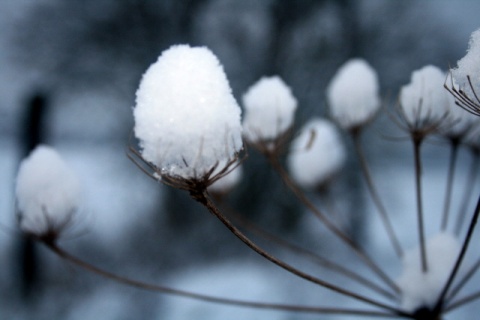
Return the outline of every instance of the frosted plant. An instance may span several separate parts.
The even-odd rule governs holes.
[[[428,254],[429,268],[427,272],[422,272],[419,251],[418,247],[406,252],[403,258],[403,264],[402,273],[398,280],[398,284],[402,292],[401,307],[407,311],[415,311],[423,308],[434,309],[435,305],[443,287],[447,281],[449,275],[452,270],[461,246],[457,238],[448,233],[440,233],[428,240],[426,246]]]
[[[239,182],[242,176],[243,171],[241,166],[237,165],[235,168],[223,176],[208,187],[208,192],[213,193],[220,194],[227,193],[233,189]],[[225,166],[219,165],[220,169]]]
[[[454,96],[447,94],[445,104],[446,102],[446,109],[448,116],[448,124],[442,127],[442,134],[447,137],[455,139],[460,138],[467,132],[475,119],[474,115],[464,109],[459,107],[455,102]]]
[[[330,121],[318,118],[309,121],[301,130],[298,137],[292,142],[288,159],[288,164],[291,175],[298,185],[307,188],[317,187],[325,183],[337,173],[341,169],[344,164],[346,156],[344,145],[336,128]]]
[[[17,175],[15,192],[17,203],[19,226],[22,231],[38,238],[53,240],[61,234],[71,224],[75,214],[80,205],[80,184],[78,178],[53,148],[41,145],[31,152],[29,156],[22,161]]]
[[[254,144],[270,142],[275,141],[291,127],[294,119],[294,113],[297,107],[297,102],[290,89],[278,75],[272,77],[264,77],[249,88],[242,98],[245,113],[243,121],[244,136],[250,142]]]
[[[233,95],[222,66],[214,54],[206,47],[191,47],[187,45],[176,45],[163,52],[155,63],[150,66],[143,76],[136,94],[136,104],[133,111],[135,122],[135,136],[140,140],[141,156],[144,160],[154,165],[158,171],[157,177],[178,179],[208,179],[220,162],[230,165],[242,148],[242,142],[240,116],[241,111]]]
[[[445,80],[445,75],[440,69],[434,66],[428,65],[413,72],[411,76],[411,82],[401,88],[399,97],[400,103],[401,114],[409,130],[431,132],[437,129],[442,121],[444,120],[447,114],[447,109],[445,101],[445,97],[446,93],[443,87]]]
[[[378,77],[374,69],[365,61],[357,58],[347,61],[337,72],[331,81],[327,88],[327,99],[330,109],[330,115],[341,127],[348,130],[359,128],[371,120],[378,110],[380,105]]]
[[[449,83],[447,81],[446,85],[451,85],[447,87],[454,95],[458,103],[467,110],[476,114],[480,114],[480,35],[480,28],[471,34],[471,36],[467,53],[464,57],[457,62],[457,67],[451,70],[453,81]],[[457,86],[452,82],[456,82]]]

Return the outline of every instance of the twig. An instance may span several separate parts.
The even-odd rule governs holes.
[[[458,151],[459,147],[460,139],[456,138],[450,138],[450,144],[451,146],[449,163],[448,174],[445,194],[445,198],[442,218],[441,227],[441,231],[446,231],[448,224],[449,213],[452,194],[452,190],[454,179],[456,162],[458,157]]]

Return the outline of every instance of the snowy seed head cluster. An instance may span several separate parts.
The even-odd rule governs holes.
[[[409,84],[403,86],[400,91],[400,106],[404,117],[409,127],[416,129],[422,129],[439,123],[447,114],[447,102],[446,97],[447,93],[443,86],[445,82],[445,73],[435,66],[429,65],[413,72],[411,76],[411,80]]]
[[[465,92],[472,100],[476,101],[475,94],[480,98],[480,28],[471,34],[471,36],[467,53],[463,58],[458,61],[456,68],[452,70],[452,75],[455,81],[459,86],[459,88]],[[474,92],[473,92],[467,77],[469,76],[473,87]]]
[[[406,252],[403,258],[403,267],[401,277],[396,281],[399,287],[402,291],[402,296],[401,307],[406,311],[414,311],[421,307],[433,307],[436,302],[444,285],[446,282],[455,262],[460,250],[460,244],[457,238],[448,233],[441,233],[429,239],[426,244],[426,248],[428,265],[428,270],[425,274],[422,270],[419,251],[418,247]]]
[[[243,123],[244,135],[247,140],[254,143],[262,141],[274,140],[291,127],[294,119],[294,113],[297,107],[297,101],[290,89],[278,75],[272,77],[264,77],[250,87],[243,96],[243,105],[245,109],[245,113]]]
[[[305,188],[311,188],[319,186],[323,184],[343,167],[346,157],[346,152],[340,136],[336,127],[328,120],[318,118],[311,120],[302,128],[298,137],[292,142],[289,156],[287,160],[291,176],[295,180],[297,184]]]
[[[326,93],[332,119],[338,123],[343,129],[349,129],[361,126],[370,120],[376,113],[380,107],[379,86],[377,74],[373,68],[365,61],[361,59],[353,59],[346,62],[337,72],[328,86]]]
[[[32,234],[40,237],[52,232],[58,234],[62,232],[64,228],[68,226],[80,204],[80,196],[81,190],[79,181],[77,177],[53,148],[46,146],[38,146],[30,155],[21,162],[17,176],[15,193],[16,195],[19,224],[21,230],[28,234]]]
[[[164,175],[181,177],[187,179],[201,177],[220,162],[233,159],[242,147],[242,131],[240,118],[241,110],[232,94],[231,89],[222,66],[214,54],[206,47],[191,47],[187,45],[176,45],[163,52],[155,63],[150,66],[143,76],[136,94],[136,104],[134,108],[135,135],[140,141],[141,153],[144,159],[159,168]]]

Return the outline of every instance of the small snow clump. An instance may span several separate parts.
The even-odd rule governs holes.
[[[422,270],[419,247],[406,252],[403,258],[403,271],[397,283],[402,292],[401,308],[408,312],[412,312],[422,307],[433,308],[452,270],[460,250],[460,244],[457,238],[448,233],[440,233],[428,240],[426,246],[428,270],[425,274]]]
[[[377,74],[373,68],[363,59],[356,58],[348,61],[338,70],[328,86],[326,92],[331,116],[342,128],[347,130],[360,127],[372,119],[380,107],[379,88],[379,83]]]
[[[292,177],[298,185],[307,188],[311,188],[319,186],[326,182],[330,178],[341,169],[345,162],[346,156],[345,149],[337,129],[334,124],[327,120],[317,118],[311,120],[302,128],[298,137],[292,142],[289,156],[287,160],[290,173]]]
[[[426,129],[433,126],[437,126],[442,119],[447,115],[447,105],[445,96],[449,93],[444,89],[445,75],[439,68],[431,65],[427,65],[420,69],[413,72],[411,76],[411,82],[400,89],[400,105],[404,119],[410,128],[416,130]]]
[[[248,89],[243,96],[243,104],[245,108],[245,114],[243,122],[244,135],[249,142],[256,143],[262,141],[269,141],[277,139],[278,137],[291,127],[294,119],[294,113],[297,107],[297,101],[290,89],[278,75],[272,77],[263,77]]]
[[[162,175],[187,179],[202,177],[221,162],[226,163],[233,159],[242,148],[242,141],[240,116],[241,110],[232,94],[231,89],[222,66],[215,55],[205,47],[191,47],[187,45],[175,45],[163,52],[155,63],[150,66],[143,76],[136,94],[136,104],[133,111],[135,120],[134,132],[140,143],[142,157],[160,169]]]
[[[452,75],[461,90],[475,102],[480,103],[474,94],[480,99],[480,28],[471,34],[469,43],[469,47],[465,56],[457,62],[457,67],[452,70]],[[472,86],[469,84],[468,75],[470,78]],[[471,90],[473,85],[473,91]]]
[[[51,236],[58,236],[66,228],[71,224],[75,214],[80,205],[80,184],[78,178],[53,148],[42,145],[34,149],[27,158],[21,162],[16,180],[16,189],[15,189],[19,222],[20,229],[24,232],[38,237]]]

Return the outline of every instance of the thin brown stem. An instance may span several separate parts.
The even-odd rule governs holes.
[[[406,316],[389,312],[383,312],[357,309],[339,308],[330,308],[295,305],[268,303],[218,297],[191,292],[153,284],[131,279],[121,276],[100,268],[72,255],[52,242],[44,242],[49,249],[63,259],[90,272],[123,284],[145,290],[163,293],[201,301],[242,307],[299,312],[325,314],[351,315],[397,318]]]
[[[465,220],[467,211],[468,209],[468,205],[473,195],[474,187],[475,182],[480,168],[479,163],[480,165],[480,152],[475,148],[471,148],[471,152],[473,157],[471,165],[468,174],[467,180],[463,194],[463,197],[461,202],[461,206],[458,213],[456,222],[455,233],[458,237],[459,235]]]
[[[468,270],[462,278],[450,292],[448,293],[447,300],[449,300],[453,299],[477,271],[479,270],[480,266],[480,259],[478,259],[474,265]]]
[[[399,316],[409,317],[410,315],[396,308],[378,301],[345,289],[305,273],[279,259],[267,252],[252,241],[230,222],[218,209],[208,195],[204,193],[202,198],[194,198],[203,205],[215,216],[240,240],[251,249],[269,261],[289,272],[301,278],[343,295],[344,295],[390,312]]]
[[[403,255],[403,250],[388,215],[386,208],[383,203],[379,195],[372,178],[362,146],[360,139],[360,131],[351,132],[354,143],[355,148],[365,180],[373,201],[376,206],[384,227],[387,233],[394,250],[400,259]]]
[[[278,161],[276,157],[267,157],[272,166],[278,173],[287,186],[300,201],[302,203],[324,224],[326,228],[332,232],[336,236],[350,248],[365,264],[397,294],[399,294],[400,290],[395,282],[374,262],[372,258],[347,235],[338,228],[334,223],[330,221],[328,217],[320,211],[318,209],[304,194],[302,190],[297,187],[283,167]]]
[[[380,294],[389,299],[395,300],[396,296],[368,279],[357,273],[348,269],[341,265],[319,255],[313,252],[295,244],[289,242],[271,233],[238,215],[234,215],[234,219],[243,227],[260,237],[272,242],[277,245],[295,254],[304,256],[324,268],[344,276]]]
[[[415,173],[416,196],[417,210],[417,219],[418,231],[420,250],[420,255],[422,271],[425,273],[428,271],[428,267],[425,236],[424,225],[423,210],[422,191],[421,174],[422,176],[421,156],[420,151],[421,145],[423,141],[423,136],[412,134],[412,138],[414,149]]]
[[[480,291],[479,291],[472,294],[471,294],[459,299],[456,301],[447,305],[447,306],[444,310],[445,313],[449,312],[453,310],[463,306],[467,304],[479,299],[480,297]]]
[[[457,138],[451,138],[450,141],[451,148],[450,153],[449,165],[448,172],[445,196],[441,227],[441,231],[446,231],[448,224],[449,214],[450,210],[450,206],[452,195],[452,191],[454,179],[456,162],[458,157],[458,149],[460,140]]]
[[[453,269],[437,301],[435,309],[437,310],[441,310],[445,302],[445,298],[459,270],[464,258],[474,231],[480,214],[480,196],[479,196],[475,210],[466,235],[462,245],[461,250],[458,256]]]

